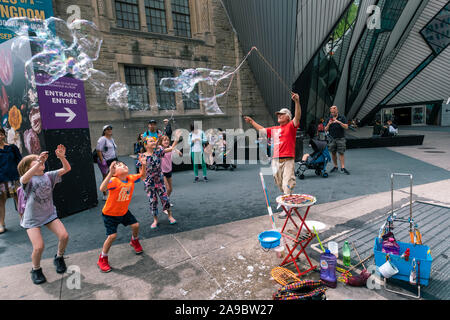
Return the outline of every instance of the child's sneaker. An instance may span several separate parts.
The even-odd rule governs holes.
[[[97,264],[101,271],[106,273],[111,271],[111,268],[108,261],[108,256],[102,257],[100,254]]]
[[[204,177],[204,181],[207,182],[209,181],[207,177]]]
[[[56,272],[60,274],[65,273],[67,269],[63,256],[59,257],[56,256],[58,255],[55,255],[54,260],[54,264],[56,267]]]
[[[195,183],[199,181],[199,178],[197,177],[195,177],[194,182]]]
[[[36,270],[32,269],[31,272],[31,278],[34,284],[38,285],[46,282],[46,279],[42,271],[42,268],[40,268]]]
[[[134,249],[136,254],[141,254],[143,251],[143,249],[141,245],[140,244],[139,240],[137,239],[133,240],[133,238],[130,242],[130,244]]]

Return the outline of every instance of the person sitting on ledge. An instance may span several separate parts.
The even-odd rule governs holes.
[[[382,132],[383,126],[382,127],[381,122],[380,120],[376,120],[374,127],[373,125],[373,130],[372,137],[380,137]]]
[[[393,124],[392,120],[388,120],[383,128],[381,137],[392,137],[398,135],[398,126],[396,129],[396,125]]]

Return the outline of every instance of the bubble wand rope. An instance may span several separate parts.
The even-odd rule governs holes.
[[[252,47],[252,50],[249,52],[251,52],[254,48],[262,60],[266,63],[273,73],[277,76],[281,83],[287,90],[290,94],[292,91],[292,89],[287,85],[283,79],[270,63],[267,60],[262,54],[257,47]]]
[[[246,55],[239,64],[240,65],[236,66],[234,71],[230,73],[227,73],[216,81],[214,87],[213,91],[214,93],[214,97],[217,97],[216,92],[216,88],[218,83],[223,80],[228,78],[231,74],[231,78],[229,83],[225,91],[220,94],[220,96],[222,96],[227,92],[228,92],[231,87],[231,85],[233,81],[235,73],[238,72],[244,63],[248,58],[254,49],[256,49],[256,47],[253,47]]]
[[[228,86],[225,91],[220,94],[220,96],[224,95],[225,93],[229,91],[230,88],[234,78],[234,74],[238,71],[239,71],[242,66],[248,58],[253,51],[256,51],[259,56],[263,61],[269,68],[278,78],[281,83],[287,90],[291,94],[292,90],[285,82],[281,76],[274,68],[269,62],[262,54],[257,47],[253,46],[251,49],[242,60],[240,64],[236,67],[234,71],[230,73],[225,75],[217,80],[214,87],[214,95],[216,98],[216,87],[219,82],[227,78],[231,75],[232,75]]]

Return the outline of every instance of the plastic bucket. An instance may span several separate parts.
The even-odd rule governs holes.
[[[271,230],[272,231],[265,231],[259,234],[258,238],[262,247],[266,249],[272,249],[279,246],[280,244],[281,234],[280,232]]]
[[[420,284],[423,286],[427,286],[430,279],[432,263],[433,259],[432,259],[429,246],[419,245],[397,241],[400,246],[400,255],[389,255],[390,260],[398,269],[400,271],[391,278],[409,282],[410,273],[413,269],[413,265],[412,260],[420,261]],[[377,237],[374,242],[375,263],[378,268],[382,266],[386,261],[387,254],[382,252],[382,241]],[[407,249],[410,249],[410,256],[408,261],[400,257]]]
[[[399,272],[398,268],[394,265],[388,260],[384,264],[380,266],[378,270],[384,278],[389,278],[395,275]]]

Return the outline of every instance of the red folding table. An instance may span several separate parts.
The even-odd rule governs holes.
[[[299,195],[290,195],[293,196],[300,196],[306,200],[298,204],[287,203],[283,201],[284,196],[279,196],[276,200],[279,205],[287,215],[285,222],[281,230],[281,234],[284,240],[286,249],[287,249],[288,253],[285,259],[281,262],[280,267],[289,263],[294,264],[298,272],[298,276],[302,276],[318,267],[313,265],[306,251],[306,248],[315,236],[315,235],[309,228],[305,222],[311,206],[317,202],[316,198],[310,195],[303,194]],[[309,264],[310,268],[305,271],[301,272],[299,267],[296,261],[302,253],[305,256]],[[294,233],[296,232],[296,236],[287,234],[286,226],[288,225],[288,222],[291,222],[295,228]],[[293,218],[294,214],[299,218],[301,222],[299,226]],[[298,209],[305,208],[305,212],[302,216]],[[291,248],[287,241],[292,241],[292,248]],[[296,249],[300,250],[296,253],[295,253]]]

